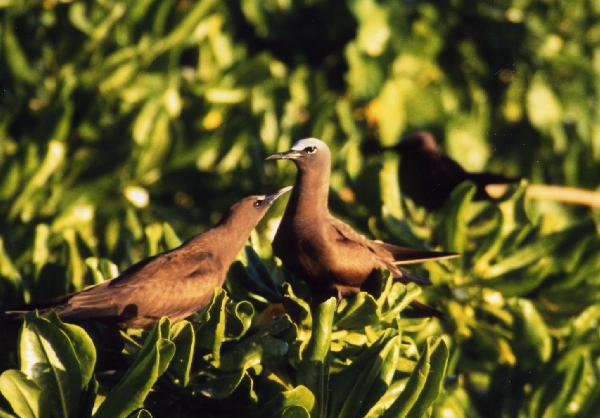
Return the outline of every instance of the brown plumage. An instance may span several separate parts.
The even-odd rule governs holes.
[[[448,198],[456,186],[467,180],[474,182],[477,188],[475,199],[492,199],[486,191],[485,186],[489,184],[502,184],[519,182],[517,179],[487,172],[475,173],[466,171],[461,165],[441,152],[433,136],[426,132],[417,132],[403,138],[397,145],[391,148],[402,156],[399,174],[402,192],[417,204],[429,210],[434,210],[440,208]]]
[[[398,279],[404,281],[426,282],[400,268],[399,265],[416,263],[428,260],[457,257],[457,254],[407,248],[369,239],[359,234],[348,225],[333,217],[328,210],[328,196],[331,159],[329,149],[325,143],[317,139],[309,138],[296,142],[290,151],[269,156],[267,160],[290,159],[296,163],[298,170],[295,185],[273,243],[274,252],[282,260],[284,267],[299,278],[307,282],[315,294],[336,295],[344,295],[357,292],[375,274],[377,269],[387,269]]]
[[[250,233],[277,198],[292,188],[286,187],[272,194],[264,196],[250,196],[242,199],[230,207],[216,226],[194,237],[175,249],[147,258],[131,266],[118,277],[87,288],[79,292],[63,296],[45,303],[30,306],[26,309],[54,309],[64,320],[101,319],[116,322],[126,327],[145,328],[152,325],[163,316],[176,320],[187,317],[209,303],[216,288],[221,286],[225,280],[227,271],[248,238]],[[6,312],[10,314],[25,313],[25,310]]]

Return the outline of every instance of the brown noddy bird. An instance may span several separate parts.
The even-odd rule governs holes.
[[[498,184],[517,183],[518,179],[486,172],[468,172],[456,161],[442,153],[437,144],[433,135],[427,132],[416,132],[405,137],[396,145],[389,148],[394,150],[402,156],[399,173],[401,190],[418,205],[422,206],[429,210],[434,210],[440,208],[448,198],[454,189],[461,183],[468,180],[473,182],[476,186],[477,190],[474,198],[479,200],[486,199],[494,200],[486,191],[485,187],[490,184]]]
[[[457,257],[459,254],[406,248],[368,239],[354,230],[348,225],[332,216],[328,208],[329,181],[331,166],[330,150],[323,141],[313,138],[298,140],[289,151],[270,155],[266,160],[293,160],[298,170],[294,188],[273,242],[274,253],[281,259],[284,267],[297,277],[307,282],[315,294],[327,296],[333,295],[342,296],[358,292],[365,283],[376,274],[378,269],[387,269],[398,279],[404,282],[414,281],[423,285],[424,281],[400,268],[400,265],[417,263],[429,260]]]
[[[104,319],[126,327],[145,328],[152,326],[161,317],[166,316],[174,320],[185,318],[209,303],[216,288],[221,286],[225,280],[227,271],[255,227],[275,200],[292,188],[287,186],[272,194],[245,197],[230,207],[216,226],[192,238],[176,248],[145,259],[131,266],[118,277],[87,288],[79,292],[69,294],[41,304],[28,306],[25,310],[9,310],[6,314],[21,314],[33,309],[54,309],[62,319],[74,321],[89,319]]]

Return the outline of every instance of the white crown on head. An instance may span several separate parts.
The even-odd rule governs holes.
[[[328,148],[326,144],[322,141],[316,138],[305,138],[299,140],[295,142],[291,148],[291,149],[295,151],[299,151],[303,150],[307,147],[315,147],[318,149],[326,149]]]

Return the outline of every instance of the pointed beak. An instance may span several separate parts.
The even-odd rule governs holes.
[[[303,156],[302,152],[294,150],[290,150],[285,152],[272,154],[265,159],[265,161],[277,160],[288,159],[292,160],[296,160],[302,157]]]
[[[271,204],[280,197],[291,190],[292,190],[293,186],[287,186],[273,193],[269,194],[265,197],[265,201],[270,205]]]

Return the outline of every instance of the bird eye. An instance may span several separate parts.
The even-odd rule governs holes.
[[[314,146],[309,146],[304,148],[304,152],[309,153],[307,154],[312,154],[316,152],[317,150],[318,149]]]
[[[263,200],[258,200],[254,202],[253,206],[257,208],[261,206],[263,202]]]

